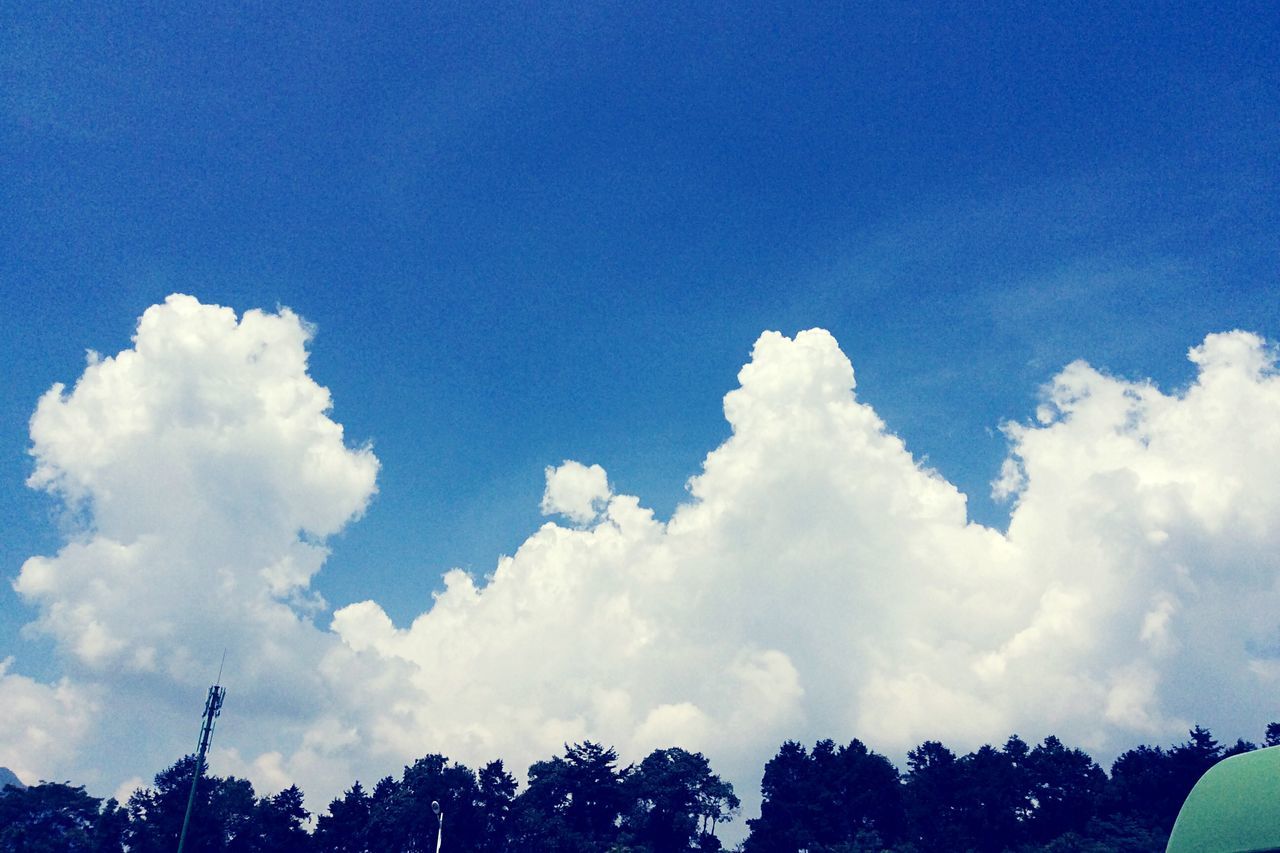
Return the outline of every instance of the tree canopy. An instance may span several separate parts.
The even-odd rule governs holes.
[[[1257,749],[1243,738],[1224,748],[1205,727],[1195,726],[1184,742],[1169,747],[1140,745],[1118,756],[1107,774],[1084,752],[1051,735],[1033,747],[1014,734],[1001,747],[986,745],[960,756],[939,741],[925,741],[907,754],[904,773],[857,738],[843,745],[821,739],[811,747],[786,740],[762,770],[760,816],[749,819],[742,853],[932,853],[936,851],[1081,853],[1162,851],[1180,806],[1200,776],[1224,758]],[[723,849],[717,828],[736,817],[741,804],[732,786],[715,773],[705,755],[675,747],[654,750],[637,764],[623,766],[615,749],[587,740],[530,766],[523,791],[500,759],[474,770],[437,753],[427,754],[368,788],[357,780],[311,824],[302,791],[295,786],[260,797],[248,780],[201,774],[186,845],[194,853],[415,853],[434,850],[441,824],[431,805],[438,802],[444,815],[442,851],[531,851],[535,853],[712,851]],[[134,793],[125,805],[96,798],[68,782],[4,788],[0,796],[0,853],[172,853],[176,848],[196,761],[187,755],[156,775],[152,785]],[[1264,733],[1264,746],[1280,745],[1280,723],[1270,723]]]

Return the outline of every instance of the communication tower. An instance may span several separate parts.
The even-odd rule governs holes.
[[[178,843],[177,853],[182,853],[188,827],[194,807],[198,783],[203,773],[206,755],[215,725],[220,712],[226,691],[218,683],[210,687],[206,701],[195,760],[192,781],[187,805]]]

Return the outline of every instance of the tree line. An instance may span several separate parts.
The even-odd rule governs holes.
[[[788,740],[763,769],[761,815],[748,821],[741,853],[1032,853],[1161,852],[1186,794],[1205,771],[1225,757],[1258,748],[1243,739],[1226,748],[1198,725],[1185,742],[1169,747],[1139,745],[1118,757],[1107,774],[1089,755],[1050,736],[1032,747],[1017,736],[959,756],[938,741],[926,741],[908,754],[905,773],[856,738],[845,746],[823,739],[810,747]],[[202,775],[185,847],[193,853],[410,853],[435,850],[439,822],[430,804],[438,802],[444,815],[442,851],[522,851],[541,853],[721,851],[717,827],[735,818],[741,805],[731,785],[715,774],[705,756],[678,748],[656,750],[636,765],[620,766],[616,750],[587,741],[530,766],[523,791],[499,759],[475,771],[440,754],[427,755],[368,789],[357,781],[312,821],[297,786],[260,798],[246,779]],[[80,785],[47,782],[28,788],[6,787],[0,795],[0,853],[171,853],[176,849],[196,760],[188,755],[156,775],[152,786],[136,791],[126,803],[92,797]],[[1280,722],[1267,725],[1263,746],[1280,745]]]

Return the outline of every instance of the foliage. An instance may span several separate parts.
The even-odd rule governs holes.
[[[938,741],[926,741],[908,753],[905,775],[856,738],[843,747],[822,739],[810,749],[787,740],[763,769],[761,815],[746,822],[750,832],[740,849],[747,853],[931,853],[936,850],[981,853],[1155,853],[1162,850],[1181,804],[1199,777],[1219,760],[1257,748],[1243,738],[1224,748],[1206,728],[1195,726],[1186,741],[1168,748],[1140,745],[1117,757],[1108,776],[1088,755],[1050,735],[1033,748],[1014,734],[999,749],[988,744],[960,757]],[[732,786],[714,773],[706,756],[675,747],[653,751],[637,765],[620,768],[616,750],[590,741],[566,746],[563,754],[531,765],[523,792],[499,760],[476,772],[439,754],[428,754],[404,768],[400,778],[384,777],[369,792],[359,781],[328,805],[310,833],[302,792],[294,786],[268,797],[258,797],[248,780],[201,775],[186,844],[192,853],[405,853],[433,850],[442,827],[443,851],[496,852],[515,849],[540,853],[712,851],[723,849],[715,830],[736,815],[740,805]],[[48,782],[26,789],[7,787],[0,794],[0,853],[173,853],[186,809],[195,761],[188,755],[156,775],[153,786],[134,793],[125,807],[87,795],[82,787]],[[1266,726],[1264,745],[1280,745],[1280,722]],[[439,802],[444,822],[431,809]]]
[[[617,843],[619,819],[624,809],[623,772],[618,770],[616,751],[591,742],[565,746],[565,755],[536,763],[528,769],[528,788],[516,801],[514,835],[519,849],[535,851],[586,851],[605,850]]]
[[[1082,750],[1065,747],[1055,736],[1049,736],[1027,756],[1026,761],[1030,798],[1034,806],[1027,816],[1026,822],[1030,839],[1037,843],[1045,843],[1067,833],[1082,831],[1094,815],[1096,803],[1107,781],[1103,770]]]
[[[304,828],[309,815],[303,806],[303,794],[295,785],[271,797],[257,798],[251,783],[244,779],[215,777],[201,773],[186,839],[186,849],[200,853],[288,853],[310,849],[313,837]],[[195,760],[193,756],[187,756],[156,776],[153,787],[135,792],[128,802],[127,821],[122,834],[130,853],[172,853],[176,848],[187,806]]]
[[[100,809],[101,800],[87,795],[82,786],[46,782],[36,786],[25,788],[6,787],[0,795],[0,850],[4,853],[104,853],[120,849],[119,835],[112,836],[119,826],[117,805],[113,799]]]
[[[899,774],[888,759],[871,751],[858,739],[839,749],[830,739],[817,742],[811,754],[797,742],[787,741],[766,766],[762,786],[761,817],[747,822],[751,831],[744,848],[749,853],[775,851],[856,849],[852,846],[891,844],[902,835],[905,819]]]
[[[655,750],[627,775],[623,787],[628,808],[622,827],[624,840],[632,847],[655,851],[718,850],[720,845],[715,835],[716,824],[732,819],[740,804],[731,786],[712,773],[708,760],[700,753],[691,753],[679,748]]]
[[[1186,742],[1167,749],[1142,745],[1122,754],[1113,765],[1110,778],[1084,751],[1069,747],[1052,735],[1033,748],[1014,735],[1000,749],[987,745],[960,757],[938,741],[927,741],[908,753],[906,773],[900,779],[891,764],[856,741],[838,752],[830,741],[819,741],[811,753],[794,741],[785,742],[763,770],[761,816],[747,821],[750,833],[742,848],[746,853],[880,851],[927,853],[932,851],[1096,853],[1103,851],[1162,851],[1180,806],[1199,777],[1219,760],[1257,748],[1243,738],[1225,750],[1206,728],[1196,726]],[[890,773],[836,772],[839,766],[886,767]],[[1265,744],[1280,744],[1280,723],[1268,724]]]
[[[334,799],[329,806],[328,813],[318,817],[315,835],[315,848],[322,853],[369,853],[368,835],[371,810],[371,799],[358,781],[339,799]]]

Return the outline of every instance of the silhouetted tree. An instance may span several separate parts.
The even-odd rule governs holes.
[[[258,802],[251,784],[247,780],[215,777],[202,773],[187,836],[187,849],[201,853],[239,853],[259,850],[258,823]],[[125,832],[125,841],[130,853],[172,853],[176,848],[187,804],[195,761],[194,756],[186,756],[156,776],[153,787],[136,791],[128,801],[128,826]]]
[[[0,851],[7,853],[93,853],[100,816],[100,800],[86,794],[83,787],[62,783],[45,782],[25,789],[6,787],[0,795]]]
[[[435,849],[439,821],[431,807],[432,801],[438,801],[444,813],[443,851],[478,849],[483,840],[483,820],[478,808],[480,794],[474,772],[463,765],[449,762],[444,755],[432,754],[419,759],[405,769],[398,783],[387,777],[379,782],[371,799],[368,841],[371,850],[389,853],[403,853]]]
[[[369,851],[389,851],[397,849],[399,827],[391,817],[391,813],[395,811],[400,784],[390,776],[385,776],[377,782],[369,799],[369,807],[370,811],[366,834]]]
[[[1031,848],[1046,853],[1164,853],[1169,835],[1129,817],[1094,818],[1084,832],[1067,832],[1044,845]]]
[[[857,739],[840,748],[831,740],[818,741],[811,750],[787,740],[763,769],[761,816],[750,820],[744,853],[926,853],[955,850],[976,853],[1159,853],[1187,794],[1203,774],[1221,759],[1258,748],[1242,738],[1226,749],[1198,724],[1186,741],[1167,749],[1142,745],[1123,753],[1113,763],[1109,779],[1089,756],[1051,736],[1032,749],[1015,734],[1000,749],[986,745],[960,758],[938,741],[927,741],[909,753],[906,776]],[[259,799],[248,780],[201,776],[188,835],[191,853],[418,853],[434,850],[438,822],[429,804],[438,799],[446,816],[443,850],[646,853],[722,849],[715,830],[740,807],[732,786],[713,773],[705,756],[678,748],[656,750],[636,766],[619,769],[615,750],[585,741],[529,768],[529,785],[518,797],[516,779],[496,760],[477,773],[436,753],[405,767],[401,778],[383,777],[370,795],[358,782],[331,803],[310,835],[302,792],[295,786]],[[0,853],[173,853],[187,804],[195,758],[189,755],[157,774],[153,787],[135,792],[125,807],[87,795],[82,787],[51,783],[0,791]],[[1280,743],[1280,722],[1267,725],[1265,745]]]
[[[910,831],[910,839],[922,852],[967,850],[970,846],[970,840],[967,836],[963,793],[961,785],[963,774],[961,764],[953,753],[938,741],[927,741],[908,753],[908,769],[904,793]]]
[[[511,816],[517,785],[515,777],[506,772],[502,760],[496,760],[484,766],[478,774],[478,796],[477,804],[483,823],[481,844],[476,848],[483,853],[498,853],[508,849]]]
[[[1165,823],[1169,803],[1174,797],[1174,786],[1168,754],[1159,746],[1152,747],[1144,744],[1124,752],[1113,761],[1103,803],[1104,814],[1131,818],[1146,826],[1157,827]]]
[[[782,744],[777,754],[765,765],[761,787],[761,817],[747,821],[750,832],[743,849],[749,853],[780,853],[808,848],[813,842],[811,825],[815,799],[814,781],[806,748],[797,742],[788,740]]]
[[[606,850],[617,841],[619,818],[624,809],[623,774],[618,771],[616,751],[591,742],[566,746],[566,755],[535,763],[528,770],[529,787],[516,799],[512,824],[517,848],[534,851],[589,851]]]
[[[1083,830],[1095,813],[1098,800],[1107,782],[1106,775],[1090,756],[1080,750],[1064,746],[1058,738],[1051,735],[1029,753],[1025,762],[1034,806],[1028,825],[1028,836],[1036,843],[1045,843],[1066,833]]]
[[[905,822],[898,772],[886,758],[869,750],[857,739],[838,749],[831,740],[819,741],[808,755],[802,746],[790,741],[783,744],[777,756],[766,765],[762,787],[761,818],[747,821],[751,831],[744,848],[749,851],[840,850],[891,844],[901,836]]]
[[[340,799],[336,798],[330,803],[327,814],[318,816],[315,834],[315,847],[321,853],[369,853],[369,830],[371,799],[358,781]]]
[[[955,777],[959,787],[953,798],[957,812],[956,819],[961,828],[958,836],[969,840],[973,850],[995,853],[1011,848],[1020,842],[1028,801],[1027,768],[1010,754],[987,744],[958,760],[959,770]],[[1015,746],[1015,754],[1025,745],[1019,740]]]
[[[128,827],[128,814],[115,798],[109,798],[104,804],[100,812],[93,833],[92,850],[96,853],[122,853],[125,835]]]
[[[222,849],[230,853],[256,853],[259,846],[258,801],[251,783],[244,779],[208,777],[207,782],[210,792],[208,810],[213,822],[219,829]],[[189,836],[189,850],[204,850],[192,844]]]
[[[875,838],[886,844],[893,843],[901,835],[905,821],[900,780],[897,770],[887,758],[869,750],[862,741],[856,739],[832,752],[831,741],[820,741],[810,756],[816,775],[815,793],[821,806],[815,841],[827,845],[848,844],[860,837],[867,839]]]
[[[712,773],[708,760],[700,753],[693,753],[674,747],[652,751],[625,779],[623,788],[630,805],[623,822],[624,837],[627,842],[651,851],[717,850],[721,847],[713,832],[717,823],[730,819],[740,805],[731,785]]]
[[[1197,726],[1190,731],[1190,740],[1166,751],[1158,747],[1141,746],[1123,753],[1112,766],[1111,779],[1103,799],[1103,809],[1106,814],[1128,817],[1167,836],[1181,806],[1191,789],[1203,774],[1224,756],[1224,751],[1207,729]]]
[[[313,837],[303,828],[310,814],[303,806],[303,793],[295,786],[291,786],[271,797],[260,799],[254,810],[252,832],[244,849],[253,853],[300,853],[313,847]]]
[[[1231,746],[1224,749],[1222,755],[1222,759],[1249,752],[1254,751],[1258,748],[1256,744],[1238,737],[1236,742]]]

